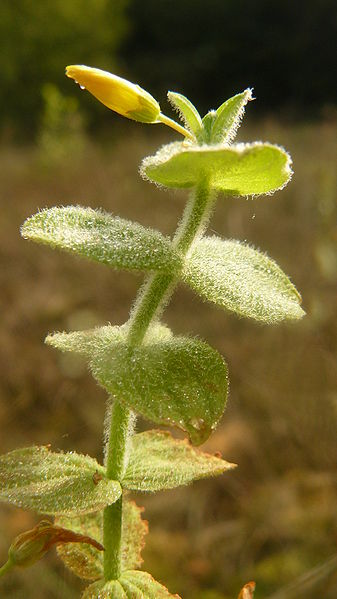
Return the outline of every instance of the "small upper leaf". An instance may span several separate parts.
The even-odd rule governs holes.
[[[89,586],[82,595],[82,599],[182,599],[177,595],[173,595],[162,585],[153,579],[151,575],[146,572],[134,570],[130,570],[123,573],[119,579],[109,582],[99,581]]]
[[[169,433],[153,430],[135,435],[132,439],[132,447],[126,472],[122,484],[127,489],[138,491],[149,491],[153,492],[165,489],[170,489],[181,485],[185,485],[195,480],[211,476],[219,475],[235,466],[218,457],[207,454],[193,448],[184,440],[174,439]]]
[[[186,127],[197,137],[202,127],[202,123],[201,118],[198,112],[192,103],[186,97],[181,94],[174,92],[169,91],[167,95],[168,99],[171,104],[178,112]]]
[[[56,348],[64,352],[73,352],[91,358],[105,352],[107,347],[121,343],[126,343],[128,329],[127,325],[115,326],[107,325],[83,331],[65,332],[58,332],[47,336],[45,340],[46,344]],[[144,342],[164,340],[171,338],[172,334],[171,330],[165,325],[157,323],[150,326],[145,336]]]
[[[243,316],[266,322],[273,323],[288,319],[299,319],[305,314],[300,305],[301,297],[289,279],[275,262],[264,254],[238,241],[228,240],[222,240],[216,237],[205,237],[194,244],[189,255],[186,259],[185,269],[182,274],[185,281],[202,297],[224,308]]]
[[[27,219],[23,225],[21,231],[23,237],[72,253],[81,255],[95,261],[103,263],[113,268],[142,271],[172,272],[180,268],[181,260],[179,254],[175,251],[169,239],[164,237],[160,232],[146,228],[136,223],[112,216],[102,211],[76,206],[56,207],[43,210]]]
[[[122,571],[140,567],[143,561],[141,556],[141,552],[145,543],[144,538],[148,531],[148,523],[140,517],[144,509],[139,507],[132,501],[123,501],[122,528],[122,543],[121,547],[122,555]],[[86,543],[77,543],[75,544],[71,542],[65,545],[59,546],[57,550],[59,555],[67,567],[80,578],[88,580],[96,580],[103,577],[103,556],[101,552]],[[101,511],[94,514],[88,514],[74,518],[62,516],[57,519],[57,524],[65,527],[78,534],[88,535],[99,543],[103,543],[103,515]]]
[[[5,501],[26,509],[32,509],[41,513],[53,515],[62,514],[74,514],[87,513],[101,509],[115,502],[120,496],[122,491],[119,482],[110,480],[105,477],[105,470],[94,458],[74,453],[53,453],[45,447],[30,447],[16,450],[0,456],[0,500]]]
[[[141,346],[130,346],[127,341],[127,327],[104,327],[91,331],[55,334],[47,338],[48,343],[64,351],[77,351],[88,356],[92,373],[98,382],[122,403],[149,419],[159,424],[174,425],[186,431],[195,445],[205,441],[217,424],[225,407],[227,396],[227,366],[218,352],[205,343],[195,339],[180,337],[173,337],[167,334],[167,329],[161,326],[154,326],[150,330]]]
[[[235,137],[244,113],[245,107],[248,101],[252,100],[252,89],[246,89],[245,91],[229,99],[225,102],[217,109],[215,118],[212,129],[211,143],[231,143]]]
[[[289,155],[280,147],[266,143],[240,144],[228,147],[221,145],[216,146],[208,145],[201,146],[185,145],[179,141],[165,146],[152,157],[145,158],[140,171],[143,177],[162,185],[169,187],[184,188],[194,187],[203,179],[208,180],[210,187],[227,194],[239,196],[256,195],[270,193],[285,186],[291,177],[291,160]]]
[[[109,325],[83,331],[65,332],[59,332],[48,335],[45,340],[45,343],[63,352],[73,352],[91,358],[96,355],[99,355],[101,351],[105,353],[107,346],[125,341],[126,334],[124,325],[120,326],[114,326]]]

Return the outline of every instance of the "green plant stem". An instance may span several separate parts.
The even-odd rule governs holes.
[[[129,321],[128,342],[133,345],[140,345],[153,319],[158,318],[170,298],[177,283],[176,276],[169,274],[154,274],[147,277],[131,312]],[[214,198],[206,181],[202,181],[196,189],[186,206],[183,217],[177,229],[173,239],[173,244],[184,257],[195,239],[200,236],[208,224],[214,202]],[[128,439],[131,427],[130,423],[133,416],[130,410],[115,400],[113,405],[107,454],[106,465],[108,478],[121,481],[126,463]],[[117,579],[121,572],[122,503],[122,496],[118,501],[104,509],[104,574],[106,580]]]
[[[184,136],[194,142],[195,140],[195,136],[188,130],[183,127],[178,123],[172,119],[161,113],[160,114],[158,118],[158,122],[160,122],[170,127]]]
[[[132,428],[133,415],[131,411],[123,406],[116,400],[112,403],[109,438],[106,459],[106,473],[108,478],[114,480],[122,480],[126,464],[128,438],[131,434]],[[120,576],[121,570],[121,545],[122,523],[122,506],[123,500],[122,495],[115,503],[105,508],[103,518],[103,544],[105,549],[104,554],[104,574],[106,580],[116,579]]]
[[[1,567],[0,568],[0,578],[6,574],[9,571],[13,568],[13,563],[9,560]]]
[[[152,320],[159,317],[162,311],[168,302],[178,281],[174,275],[166,274],[154,274],[147,277],[143,286],[140,291],[130,315],[128,338],[129,343],[136,345],[141,343],[148,328]],[[201,182],[192,195],[186,206],[183,216],[179,224],[173,239],[173,246],[185,257],[194,240],[203,233],[209,221],[213,206],[215,197],[210,191],[207,181]]]

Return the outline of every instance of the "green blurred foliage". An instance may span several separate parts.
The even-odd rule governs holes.
[[[69,90],[71,86],[64,76],[65,65],[76,63],[83,63],[113,70],[116,64],[116,51],[127,30],[127,23],[124,16],[127,0],[54,0],[50,2],[37,2],[33,0],[2,0],[1,5],[0,32],[1,45],[0,60],[0,69],[2,82],[0,92],[0,110],[2,117],[2,126],[10,136],[12,132],[24,134],[35,132],[43,106],[42,90],[47,83],[52,83],[62,90]]]
[[[80,159],[88,142],[85,131],[85,125],[86,121],[79,109],[79,103],[77,98],[64,95],[54,84],[48,83],[43,86],[42,93],[44,104],[42,111],[41,121],[37,137],[37,144],[42,165],[48,166],[52,163],[60,163],[70,156],[76,161]]]

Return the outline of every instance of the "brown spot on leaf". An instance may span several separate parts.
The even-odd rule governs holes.
[[[102,474],[100,474],[96,469],[96,471],[93,475],[92,480],[93,478],[93,482],[95,485],[99,485],[98,484],[103,478]]]

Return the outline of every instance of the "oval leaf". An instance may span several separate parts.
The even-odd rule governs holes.
[[[140,517],[144,509],[137,506],[135,502],[123,500],[122,527],[122,570],[128,570],[140,567],[143,561],[141,553],[145,543],[145,536],[148,531],[148,523]],[[58,553],[65,564],[71,571],[82,579],[91,580],[96,580],[103,577],[103,556],[101,552],[86,543],[68,543],[57,548]],[[103,513],[99,512],[94,514],[89,514],[75,518],[69,518],[62,516],[57,519],[57,524],[65,527],[77,534],[87,535],[99,543],[103,543]]]
[[[204,442],[216,426],[224,410],[227,397],[227,367],[220,355],[208,345],[198,340],[180,337],[174,337],[165,341],[149,343],[138,347],[133,347],[123,343],[109,347],[91,360],[91,367],[93,375],[103,387],[120,401],[146,418],[159,424],[174,425],[188,433],[192,442],[197,445]]]
[[[109,215],[105,212],[77,206],[47,208],[27,219],[21,228],[21,233],[24,238],[36,241],[74,254],[78,254],[116,269],[123,269],[141,271],[175,272],[181,265],[180,255],[173,249],[170,240],[157,231],[143,227],[139,224]]]
[[[216,237],[209,238],[205,237],[194,244],[189,255],[182,275],[184,280],[203,298],[242,316],[249,317],[259,321],[274,323],[288,319],[300,319],[305,313],[300,306],[301,298],[293,284],[275,262],[264,254],[238,241],[228,240],[222,240]]]
[[[92,373],[98,382],[122,403],[146,418],[160,424],[176,426],[187,432],[195,445],[203,443],[209,436],[218,423],[226,405],[228,381],[226,364],[218,352],[205,343],[195,339],[180,337],[171,337],[164,326],[155,326],[150,329],[141,346],[135,347],[127,343],[127,328],[119,327],[104,327],[90,331],[75,333],[57,333],[47,338],[46,342],[64,351],[77,351],[87,355]],[[119,334],[114,330],[119,328]]]
[[[97,461],[90,457],[74,453],[53,453],[45,447],[30,447],[22,449],[15,450],[0,457],[0,501],[5,501],[22,508],[35,510],[40,513],[53,515],[89,513],[103,508],[114,503],[120,496],[122,491],[119,482],[110,480],[105,477],[105,470]]]
[[[174,439],[169,433],[152,430],[135,435],[132,439],[132,447],[126,472],[122,484],[127,489],[138,491],[149,491],[153,492],[165,489],[169,489],[190,483],[195,480],[222,474],[227,470],[234,468],[234,464],[229,463],[222,459],[202,452],[191,447],[186,440]]]
[[[82,599],[142,599],[182,599],[177,595],[173,595],[161,584],[154,580],[152,576],[146,572],[134,570],[130,570],[123,573],[120,578],[116,581],[105,582],[101,581],[94,583],[87,588],[82,595]]]
[[[275,145],[260,143],[234,145],[230,147],[218,146],[193,146],[178,142],[164,146],[155,156],[147,158],[142,162],[141,173],[143,177],[167,187],[184,188],[194,187],[203,179],[208,179],[210,187],[227,194],[239,196],[256,195],[270,193],[285,186],[291,177],[291,160],[289,155],[281,148]]]

